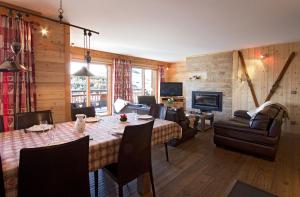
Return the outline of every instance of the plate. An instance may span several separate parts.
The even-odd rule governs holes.
[[[148,115],[140,115],[139,114],[138,119],[143,120],[148,120],[154,118],[152,116]]]
[[[85,119],[85,122],[88,123],[94,123],[99,121],[100,119],[96,117],[89,117]]]
[[[25,129],[26,131],[31,132],[40,132],[47,131],[53,128],[53,125],[47,124],[49,125],[35,125],[29,128]]]

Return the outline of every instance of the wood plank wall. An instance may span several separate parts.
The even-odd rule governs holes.
[[[147,68],[158,69],[158,65],[167,66],[171,63],[160,61],[136,57],[124,55],[113,53],[95,50],[91,50],[92,61],[93,61],[110,65],[112,65],[113,59],[116,58],[128,60],[131,60],[132,64],[136,66],[143,67]],[[83,60],[83,55],[84,53],[82,48],[76,47],[72,47],[70,48],[71,54],[71,59],[74,60]]]
[[[291,120],[300,123],[300,42],[296,42],[294,43],[290,43],[273,45],[254,48],[244,49],[241,50],[243,54],[251,80],[252,80],[259,104],[263,103],[273,84],[277,78],[291,52],[295,51],[297,55],[289,67],[281,82],[279,87],[271,99],[273,101],[278,102],[286,106],[289,110]],[[255,108],[253,100],[248,86],[244,76],[242,73],[241,65],[236,50],[233,54],[233,102],[233,111],[239,109],[251,110]],[[261,54],[265,54],[268,56],[263,59],[259,58]],[[295,90],[295,94],[291,93]]]
[[[69,81],[67,81],[66,69],[69,63],[69,43],[70,31],[69,27],[55,23],[43,20],[39,20],[40,27],[46,27],[49,29],[49,33],[47,37],[42,37],[42,36],[38,29],[35,31],[34,36],[35,63],[36,67],[36,78],[37,100],[37,110],[45,110],[49,109],[52,110],[54,122],[63,122],[70,119],[70,105],[66,101],[68,97],[66,93],[69,86]]]

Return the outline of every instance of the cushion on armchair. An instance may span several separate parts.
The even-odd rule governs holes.
[[[234,116],[237,117],[246,119],[250,120],[251,116],[249,116],[247,112],[249,111],[246,110],[238,110],[234,112]]]

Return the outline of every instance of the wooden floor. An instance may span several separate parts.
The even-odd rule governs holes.
[[[234,184],[236,180],[240,180],[262,189],[283,197],[292,197],[300,196],[300,127],[292,127],[284,126],[284,131],[281,138],[279,149],[275,162],[267,161],[259,158],[220,148],[216,148],[213,142],[213,134],[212,130],[200,133],[193,139],[175,148],[170,148],[170,163],[165,161],[164,148],[159,146],[154,148],[152,153],[153,157],[154,179],[157,196],[166,197],[191,197],[189,196],[218,197],[227,196]],[[99,183],[99,197],[108,197],[117,196],[117,185],[106,175],[100,170]],[[133,182],[124,187],[125,196],[139,196],[136,190],[136,181]],[[92,197],[94,195],[93,177],[91,173],[91,183]]]

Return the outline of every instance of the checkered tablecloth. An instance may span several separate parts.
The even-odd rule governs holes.
[[[116,131],[123,131],[126,125],[142,124],[148,121],[136,120],[133,114],[128,114],[128,123],[122,123],[118,120],[119,116],[111,116],[102,118],[98,123],[86,123],[85,135],[74,130],[74,122],[71,122],[56,124],[54,129],[48,133],[25,133],[24,130],[18,130],[4,133],[0,133],[0,152],[2,160],[6,193],[6,197],[13,197],[17,196],[17,179],[19,159],[19,153],[22,148],[31,148],[63,143],[75,140],[88,134],[92,140],[90,141],[89,156],[89,165],[90,171],[94,171],[103,167],[109,164],[117,162],[117,158],[121,137],[114,135]],[[165,143],[172,139],[176,138],[180,139],[182,135],[181,127],[177,123],[164,120],[156,119],[154,125],[152,137],[152,145]]]

